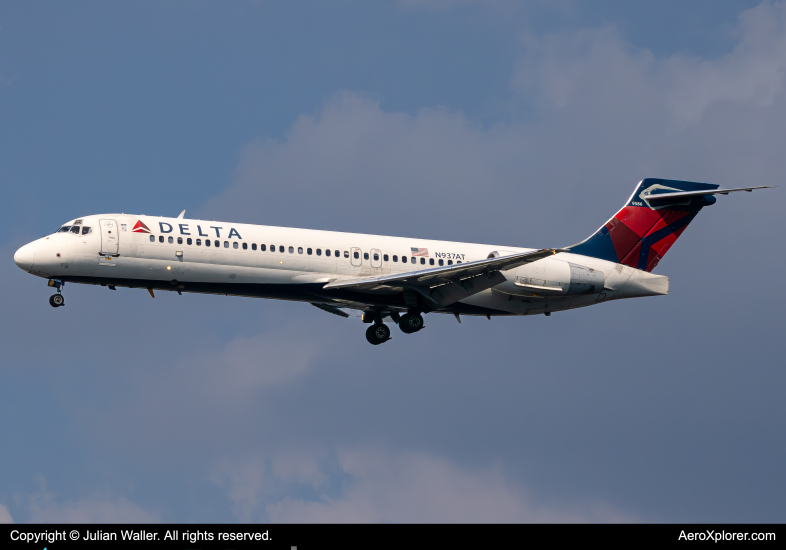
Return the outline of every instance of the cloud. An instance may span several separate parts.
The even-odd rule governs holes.
[[[337,495],[320,494],[317,498],[307,500],[288,497],[265,507],[270,521],[287,523],[390,522],[506,522],[611,522],[634,521],[634,517],[605,504],[571,505],[536,505],[515,482],[505,476],[500,468],[469,469],[458,465],[443,457],[428,453],[392,451],[379,448],[365,447],[338,450],[337,456],[340,472],[347,478]]]
[[[99,412],[91,408],[83,409],[78,415],[83,423],[121,447],[177,446],[191,444],[201,447],[214,447],[210,442],[230,438],[234,445],[248,438],[238,426],[249,424],[248,416],[264,407],[270,391],[278,391],[305,375],[318,363],[316,359],[334,345],[327,340],[330,331],[313,329],[314,336],[304,340],[301,332],[320,322],[318,315],[306,323],[289,321],[285,325],[271,327],[254,336],[237,336],[224,344],[213,342],[204,344],[179,357],[168,357],[162,362],[138,362],[139,367],[123,372],[126,379],[123,392],[114,402]]]
[[[0,523],[5,524],[13,523],[13,519],[8,509],[5,505],[0,504]]]
[[[474,187],[498,186],[509,179],[501,168],[515,146],[504,128],[484,132],[472,126],[463,115],[440,108],[420,110],[416,115],[383,112],[377,100],[356,93],[344,92],[333,96],[317,116],[300,116],[282,142],[267,139],[249,144],[243,150],[233,186],[224,194],[206,205],[205,210],[216,216],[236,216],[268,224],[296,224],[318,228],[339,228],[354,220],[372,217],[383,221],[383,225],[398,234],[411,235],[418,227],[404,222],[421,217],[428,218],[435,209],[453,212],[456,216],[468,215],[465,191]],[[330,211],[320,207],[331,203]]]
[[[378,99],[354,92],[341,92],[329,99],[317,114],[299,116],[283,140],[259,139],[243,148],[232,185],[202,208],[207,217],[242,219],[249,222],[358,232],[372,226],[375,233],[528,246],[567,246],[585,237],[618,208],[642,177],[671,177],[737,186],[752,181],[776,181],[786,168],[783,156],[776,153],[782,122],[786,122],[786,3],[765,3],[740,15],[737,44],[729,53],[709,60],[677,54],[663,59],[623,41],[614,25],[541,36],[529,34],[522,39],[522,52],[511,74],[511,115],[489,126],[478,125],[462,113],[437,106],[410,113],[386,111]]]
[[[225,461],[215,471],[212,481],[225,489],[235,517],[241,521],[269,521],[278,523],[405,522],[617,522],[636,521],[635,516],[602,502],[566,503],[535,502],[523,487],[500,466],[467,468],[435,453],[392,449],[387,446],[378,444],[339,448],[331,453],[324,452],[288,451],[240,463]]]
[[[227,462],[217,467],[212,477],[214,483],[225,488],[231,505],[231,511],[237,519],[243,522],[252,521],[252,517],[259,500],[260,493],[264,490],[264,468],[260,468],[257,463],[233,464]]]
[[[605,117],[633,117],[633,121],[647,121],[656,127],[700,122],[704,114],[715,105],[726,103],[739,106],[769,107],[783,94],[786,77],[786,3],[763,3],[757,7],[741,12],[736,30],[737,43],[730,53],[711,59],[679,54],[659,59],[646,50],[636,48],[622,39],[614,25],[543,37],[526,36],[523,41],[525,52],[517,62],[512,79],[512,87],[518,92],[538,99],[541,109],[550,104],[557,109],[593,105],[593,111]]]
[[[241,462],[225,459],[215,468],[212,477],[213,482],[226,490],[232,512],[240,521],[246,522],[258,519],[261,503],[270,500],[271,496],[282,492],[289,493],[293,487],[308,487],[312,489],[325,488],[330,474],[323,451],[314,453],[290,450],[276,453],[268,458],[261,454],[254,459]]]
[[[29,498],[28,513],[28,522],[33,523],[149,523],[160,522],[158,515],[142,508],[123,497],[108,498],[97,495],[63,501],[58,501],[53,493],[48,491],[43,487]]]

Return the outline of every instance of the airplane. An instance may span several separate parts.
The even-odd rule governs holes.
[[[185,210],[176,218],[121,214],[88,215],[63,224],[56,232],[23,246],[14,254],[14,262],[25,271],[45,279],[57,292],[48,299],[53,308],[65,306],[62,290],[66,282],[107,286],[146,289],[154,299],[156,290],[241,296],[308,302],[322,310],[343,317],[351,316],[346,310],[362,312],[368,342],[375,346],[392,339],[387,319],[398,325],[403,334],[411,334],[424,329],[424,313],[452,313],[460,324],[462,315],[487,316],[544,315],[621,299],[669,294],[669,278],[651,272],[701,209],[716,202],[716,195],[767,188],[771,186],[723,189],[716,184],[649,178],[640,181],[625,206],[585,240],[568,247],[537,249],[207,221],[184,218]]]

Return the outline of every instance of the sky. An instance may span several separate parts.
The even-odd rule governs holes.
[[[786,517],[786,431],[783,218],[786,133],[786,2],[710,1],[681,2],[404,0],[393,2],[22,2],[0,4],[0,277],[0,522],[782,522]],[[371,347],[358,318],[340,319],[306,304],[243,298],[161,293],[68,284],[65,308],[51,309],[46,282],[23,272],[12,263],[15,249],[82,215],[117,212],[197,218],[528,247],[560,247],[581,241],[616,212],[644,176],[710,182],[726,187],[777,185],[778,189],[724,196],[701,213],[655,270],[670,277],[670,295],[617,302],[546,316],[489,319],[426,315],[426,330]]]

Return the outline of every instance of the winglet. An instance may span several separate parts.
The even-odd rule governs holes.
[[[185,214],[186,210],[182,210],[180,214],[177,217],[177,219],[183,219]]]

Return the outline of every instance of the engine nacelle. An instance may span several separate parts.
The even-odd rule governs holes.
[[[596,294],[601,292],[605,283],[605,277],[602,271],[581,265],[556,259],[546,258],[504,273],[507,280],[501,284],[494,286],[495,290],[512,295],[545,297],[590,294]]]
[[[569,295],[592,294],[600,293],[603,289],[605,284],[605,276],[601,271],[588,267],[577,264],[566,262],[570,267],[570,283],[567,294]]]

